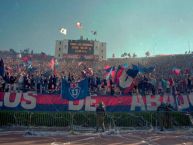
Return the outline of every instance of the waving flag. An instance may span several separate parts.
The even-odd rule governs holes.
[[[27,63],[30,59],[30,57],[29,56],[25,56],[21,58],[23,62]]]
[[[97,31],[91,31],[91,32],[93,35],[97,35]]]
[[[114,82],[115,76],[115,67],[113,66],[114,67],[106,66],[105,69],[105,75],[103,75],[107,78],[105,79],[108,80],[110,79],[110,75],[111,77]]]
[[[61,34],[67,35],[67,29],[63,28],[61,28],[60,31]]]
[[[104,68],[104,70],[106,70],[110,68],[112,66],[106,65]]]
[[[82,29],[83,27],[81,23],[81,22],[78,21],[76,24],[76,28],[78,29]]]
[[[49,65],[52,70],[54,70],[55,64],[55,59],[53,57],[50,61]]]
[[[145,67],[139,64],[137,65],[132,64],[133,69],[136,70],[137,70],[141,73],[150,73],[154,71],[155,70],[155,66],[153,66]]]
[[[27,63],[27,68],[32,68],[32,61],[30,59]]]
[[[32,68],[32,56],[30,55],[26,55],[28,56],[24,56],[20,59],[23,61],[23,65],[27,70]]]
[[[132,64],[132,68],[136,70],[139,70],[139,67],[136,65]]]
[[[181,70],[182,69],[177,68],[173,68],[172,71],[173,74],[178,75],[180,74]]]
[[[85,79],[79,82],[73,83],[67,82],[66,80],[62,80],[62,87],[61,92],[62,98],[72,101],[74,100],[78,100],[86,98],[88,96],[89,96],[88,80],[88,78],[85,78]]]
[[[56,59],[54,58],[52,58],[49,63],[50,64],[48,64],[50,68],[54,73],[54,75],[57,75],[56,65],[58,65],[58,63]]]
[[[123,71],[125,70],[124,67],[123,67],[119,65],[115,74],[115,78],[114,82],[117,84],[119,84],[119,79]]]
[[[108,66],[110,67],[105,67],[106,74],[107,73],[109,73],[115,70],[115,69],[114,65],[113,67]]]
[[[109,80],[111,75],[112,80],[114,80],[115,76],[115,67],[111,67],[107,69],[105,74],[106,78],[106,80]]]
[[[144,69],[144,73],[150,73],[154,71],[155,71],[155,66],[152,66],[148,67]]]
[[[116,74],[116,80],[115,82],[117,83],[121,90],[123,90],[123,93],[127,93],[133,89],[134,85],[134,79],[137,75],[139,71],[134,69],[126,69],[122,67],[119,67]]]
[[[128,69],[126,72],[128,76],[133,77],[131,78],[135,78],[137,75],[139,71],[134,69]]]

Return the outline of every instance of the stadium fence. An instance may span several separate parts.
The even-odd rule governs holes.
[[[84,130],[95,129],[96,125],[96,113],[94,112],[37,112],[15,111],[0,111],[0,126],[3,127],[12,126],[35,127],[65,127],[70,130],[77,130],[81,129]],[[110,113],[108,112],[105,116],[105,126],[107,129],[118,128],[127,128],[131,127],[138,128],[157,127],[159,126],[160,118],[164,120],[165,127],[171,128],[174,127],[188,127],[192,125],[192,118],[190,114],[189,115],[182,112],[127,112],[123,113],[123,112]],[[159,117],[161,116],[162,118]]]

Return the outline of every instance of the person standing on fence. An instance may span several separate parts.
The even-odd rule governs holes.
[[[96,131],[97,133],[100,127],[101,127],[103,132],[105,131],[104,118],[105,120],[105,107],[103,103],[104,102],[100,102],[96,109]]]

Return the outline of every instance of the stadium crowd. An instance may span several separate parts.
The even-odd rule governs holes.
[[[147,73],[138,73],[134,80],[134,86],[128,93],[130,96],[133,93],[140,93],[141,95],[170,93],[174,94],[179,93],[188,93],[193,90],[193,55],[191,54],[178,55],[158,56],[153,57],[133,58],[112,58],[107,60],[95,61],[86,61],[82,62],[75,60],[60,60],[54,61],[54,70],[53,68],[53,64],[51,63],[52,57],[45,54],[32,54],[28,55],[11,53],[5,53],[1,52],[0,57],[0,92],[20,92],[35,91],[38,93],[60,93],[61,88],[61,84],[62,78],[70,82],[75,82],[81,80],[88,73],[89,81],[90,94],[113,95],[120,95],[124,94],[118,85],[114,81],[114,79],[111,75],[105,76],[106,72],[105,67],[107,66],[111,67],[113,66],[116,70],[119,66],[123,64],[127,64],[128,68],[132,68],[132,65],[141,65],[145,67],[154,66],[155,70],[151,72]]]

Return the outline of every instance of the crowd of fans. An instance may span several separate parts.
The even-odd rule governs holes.
[[[60,94],[62,78],[70,82],[75,82],[80,80],[84,77],[83,72],[89,68],[92,68],[93,73],[89,77],[89,86],[91,94],[112,95],[123,95],[122,91],[117,84],[115,84],[113,79],[111,76],[107,78],[103,75],[106,73],[104,69],[105,66],[115,66],[116,69],[119,65],[127,63],[129,67],[132,67],[132,64],[138,65],[139,64],[144,66],[155,66],[155,70],[150,73],[139,73],[134,80],[134,86],[132,90],[126,95],[131,95],[134,93],[139,93],[142,95],[161,94],[168,93],[172,94],[181,93],[190,93],[193,89],[193,54],[175,55],[161,56],[138,58],[114,58],[106,60],[99,61],[87,61],[81,62],[77,60],[66,60],[62,59],[55,62],[54,71],[50,66],[50,60],[53,58],[44,54],[39,54],[27,55],[27,60],[23,59],[25,55],[22,56],[17,54],[1,53],[0,56],[1,60],[0,65],[1,68],[4,67],[3,73],[0,77],[0,92],[21,92],[34,91],[38,93],[55,93]],[[171,71],[175,68],[179,68],[180,72],[179,74],[176,74]]]

